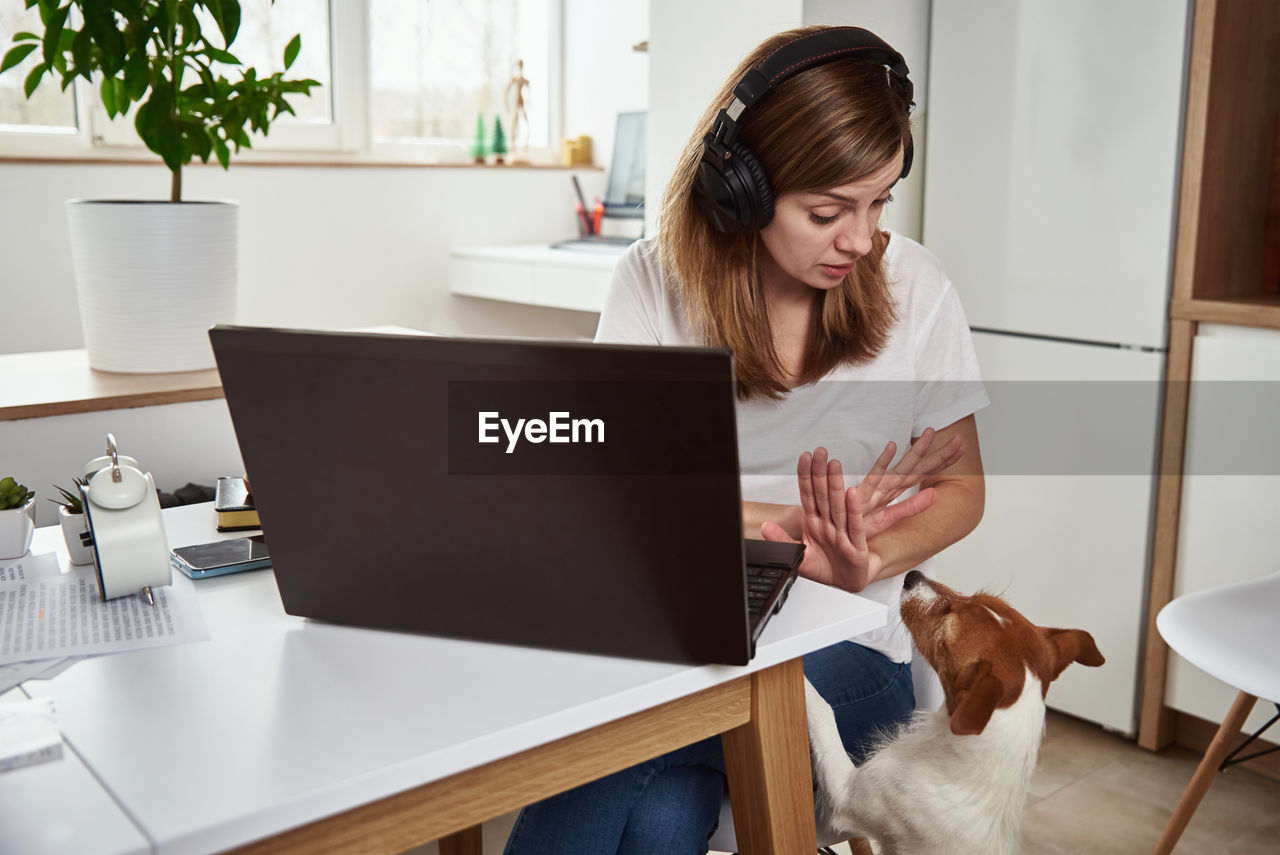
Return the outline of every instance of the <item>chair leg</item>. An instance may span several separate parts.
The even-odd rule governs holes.
[[[1230,749],[1230,744],[1240,732],[1257,699],[1248,693],[1240,692],[1218,730],[1187,787],[1154,850],[1152,855],[1170,855],[1194,813],[1210,786],[1222,761]]]

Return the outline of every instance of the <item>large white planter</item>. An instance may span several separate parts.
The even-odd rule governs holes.
[[[215,365],[207,333],[209,326],[235,321],[238,231],[238,205],[233,202],[163,202],[70,200],[67,205],[72,254],[84,336],[90,367],[101,371],[147,373],[203,370]]]
[[[0,559],[5,559],[22,557],[28,550],[34,531],[34,496],[22,506],[10,509],[0,510]]]

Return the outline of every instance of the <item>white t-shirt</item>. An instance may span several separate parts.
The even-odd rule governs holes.
[[[868,471],[888,441],[895,440],[899,459],[926,427],[943,428],[989,404],[980,375],[969,329],[956,292],[932,253],[911,239],[891,233],[884,263],[898,318],[882,351],[868,363],[839,365],[818,381],[792,390],[781,400],[755,399],[737,402],[737,416],[743,501],[799,505],[796,465],[799,455],[820,445],[842,463],[847,485],[852,487]],[[659,261],[656,239],[639,240],[619,260],[597,330],[598,342],[698,346],[705,343],[690,325],[677,290]],[[881,651],[896,662],[910,661],[911,642],[897,615],[902,575],[875,581],[861,593],[888,606],[890,618],[886,627],[857,637],[857,642]]]

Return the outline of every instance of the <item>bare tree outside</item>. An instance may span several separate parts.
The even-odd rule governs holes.
[[[510,111],[504,105],[504,94],[517,59],[524,59],[531,84],[527,98],[531,146],[548,145],[548,77],[550,18],[549,2],[520,0],[370,0],[371,115],[374,139],[381,142],[448,141],[466,147],[473,135],[477,116],[482,116],[490,129],[496,115],[508,124]]]
[[[31,70],[41,62],[40,54],[37,50],[15,67],[0,75],[0,125],[49,132],[76,133],[78,128],[74,87],[64,91],[60,90],[55,79],[46,78],[29,101],[24,95],[23,84]],[[19,2],[0,3],[0,55],[11,45],[13,34],[20,32],[40,32],[41,26],[38,8],[27,9]]]

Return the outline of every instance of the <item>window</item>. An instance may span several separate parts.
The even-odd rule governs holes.
[[[44,133],[75,134],[78,130],[77,107],[74,88],[63,91],[47,82],[38,89],[29,101],[24,95],[24,82],[30,73],[41,61],[39,49],[29,55],[16,67],[0,75],[0,131],[22,131]],[[0,57],[9,51],[14,34],[21,32],[37,32],[42,28],[37,7],[26,9],[20,4],[11,2],[0,6]]]
[[[371,125],[375,143],[427,142],[469,146],[475,132],[477,116],[482,118],[491,140],[495,118],[501,118],[508,147],[547,148],[550,144],[550,98],[551,4],[545,0],[436,0],[427,4],[418,0],[371,0],[369,18],[371,73]]]
[[[322,83],[310,96],[290,99],[298,117],[283,116],[272,124],[269,137],[253,136],[253,149],[277,160],[283,152],[311,152],[310,159],[336,156],[467,162],[478,116],[483,118],[487,141],[492,141],[495,118],[500,118],[509,151],[552,159],[559,132],[559,31],[563,0],[287,0],[241,0],[242,21],[231,51],[246,66],[267,74],[282,70],[284,47],[296,32],[302,36],[302,50],[287,76],[314,78]],[[63,92],[56,77],[46,76],[31,101],[23,96],[23,80],[40,59],[38,49],[19,67],[0,74],[0,155],[104,155],[142,153],[130,115],[109,122],[95,86],[80,80]],[[7,52],[17,31],[40,32],[39,10],[0,2],[0,56]],[[202,12],[202,29],[222,48],[215,23]],[[235,80],[235,66],[216,69]],[[525,108],[517,116],[517,98]]]

